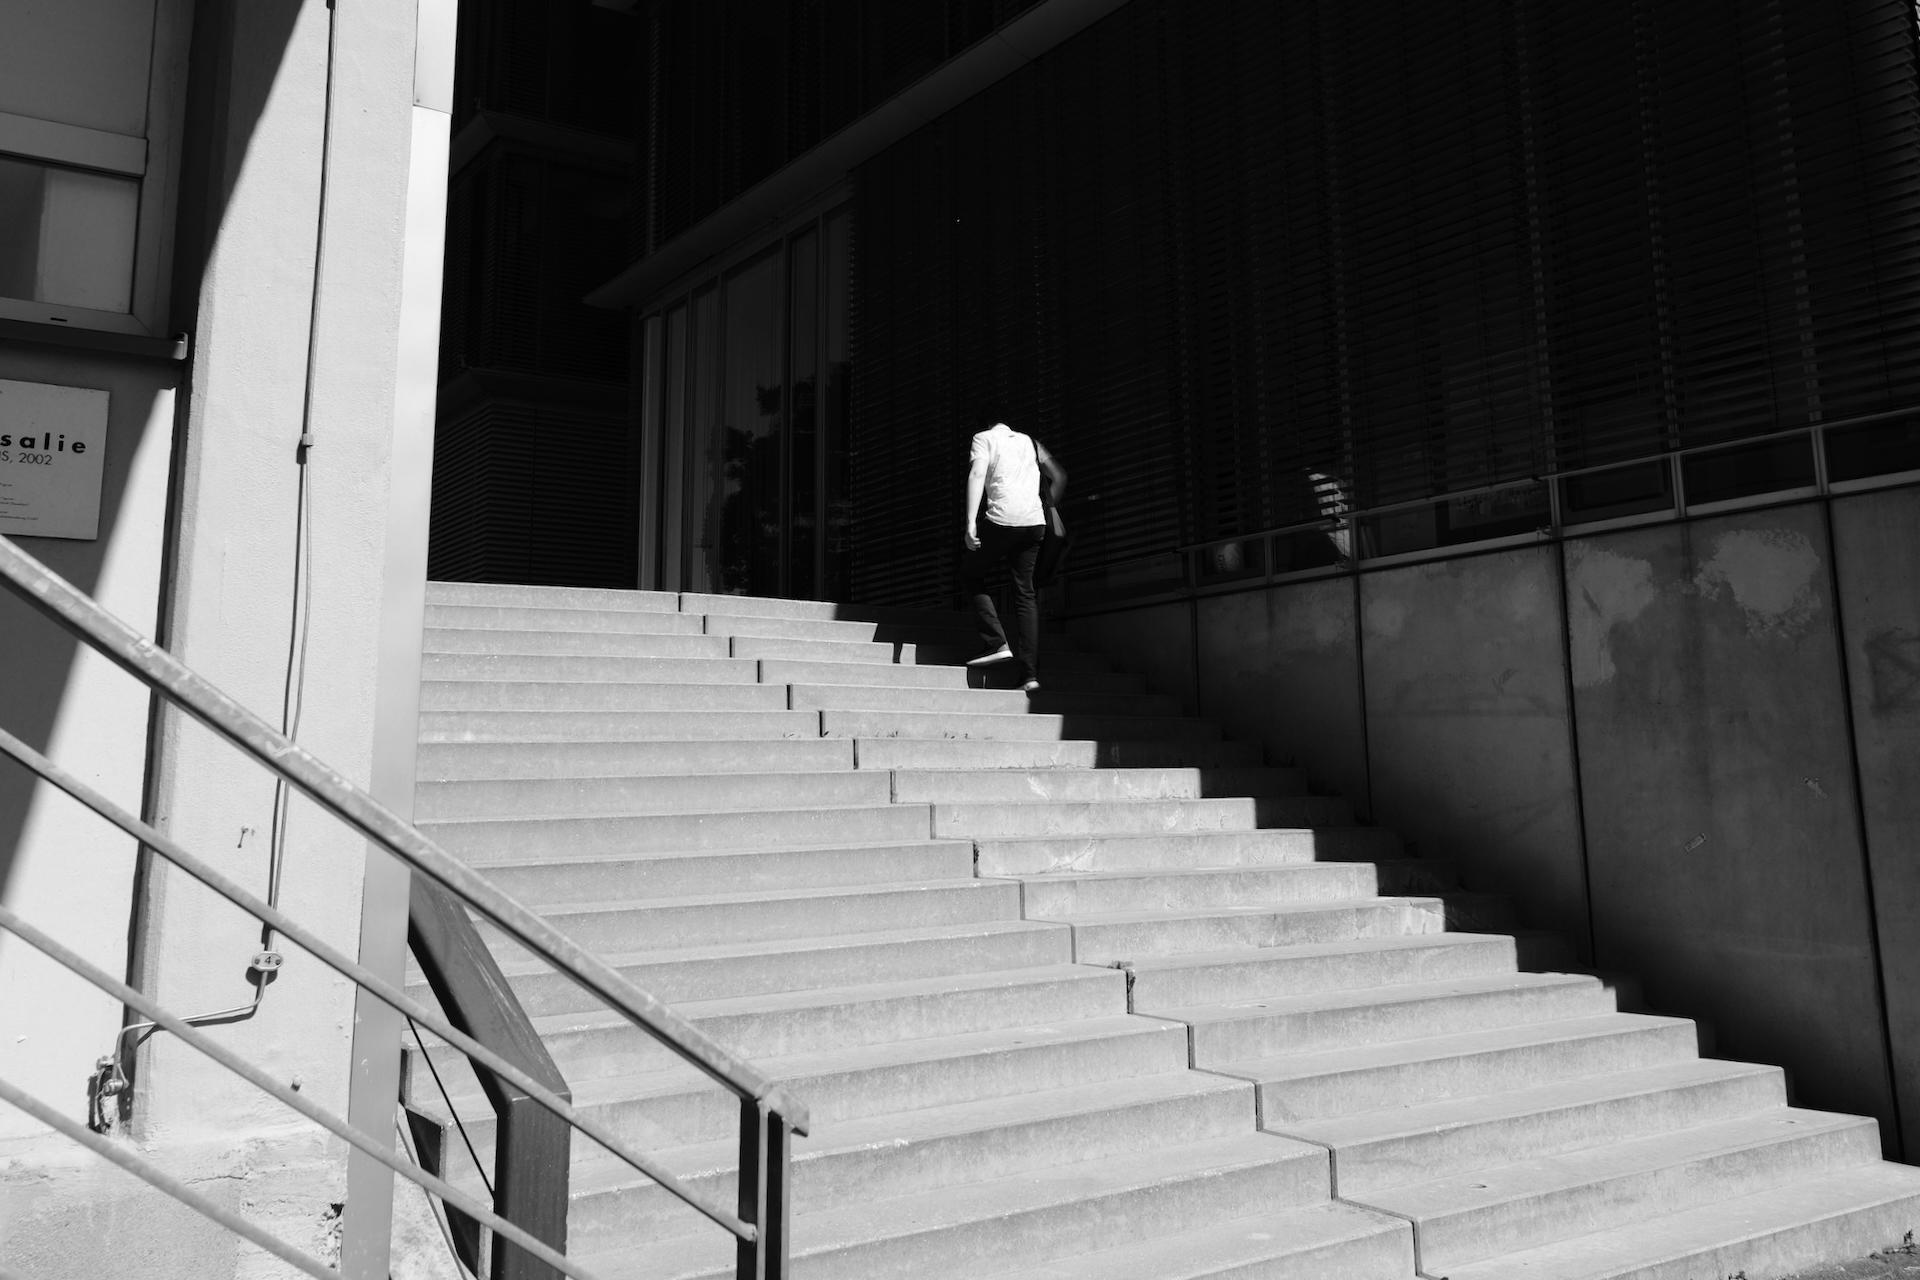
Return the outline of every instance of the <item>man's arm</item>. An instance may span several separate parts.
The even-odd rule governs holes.
[[[983,451],[976,449],[971,458],[966,487],[963,540],[967,550],[977,550],[980,545],[977,533],[977,515],[984,492],[987,470],[987,458]]]
[[[1067,472],[1045,448],[1035,441],[1037,461],[1050,482],[1049,498],[1057,505],[1062,499],[1067,485]]]

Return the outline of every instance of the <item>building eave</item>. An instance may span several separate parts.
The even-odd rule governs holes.
[[[1046,0],[979,41],[778,170],[586,296],[587,304],[610,309],[643,305],[667,285],[765,227],[778,223],[786,214],[841,181],[850,170],[1003,79],[1116,10],[1128,0]]]

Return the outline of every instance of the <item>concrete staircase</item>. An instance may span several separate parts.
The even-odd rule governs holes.
[[[430,593],[417,815],[424,830],[809,1101],[815,1132],[794,1144],[795,1276],[1127,1280],[1520,1280],[1754,1280],[1869,1252],[1920,1226],[1920,1170],[1882,1162],[1873,1122],[1793,1108],[1778,1069],[1703,1059],[1688,1021],[1620,1011],[1610,986],[1583,973],[1530,972],[1552,949],[1514,934],[1501,901],[1460,891],[1444,866],[1408,859],[1390,832],[1353,825],[1349,809],[1093,655],[1048,641],[1039,694],[967,687],[971,635],[958,616],[719,596],[434,584]],[[732,1196],[733,1101],[507,944],[502,963],[581,1103],[691,1181]],[[576,1143],[569,1250],[606,1277],[659,1280],[731,1275],[729,1238],[583,1139]],[[470,1076],[435,1047],[482,1160],[490,1160],[491,1115]],[[426,1072],[413,1071],[413,1106],[445,1114]]]

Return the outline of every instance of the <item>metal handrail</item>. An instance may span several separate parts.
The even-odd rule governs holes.
[[[440,848],[387,808],[77,590],[8,539],[0,535],[0,579],[39,611],[305,793],[317,804],[494,923],[690,1064],[742,1100],[740,1214],[710,1203],[509,1062],[231,881],[9,733],[0,729],[0,749],[402,1013],[412,1017],[735,1236],[742,1274],[775,1274],[784,1268],[788,1134],[808,1132],[808,1110],[784,1089]],[[436,1178],[396,1158],[376,1141],[257,1073],[145,998],[67,952],[62,962],[262,1088],[567,1275],[590,1279],[576,1264]],[[0,925],[41,947],[65,950],[2,907]],[[149,1176],[154,1185],[199,1209],[187,1190]],[[0,1081],[0,1098],[17,1103],[26,1096]],[[61,1116],[53,1127],[67,1133],[74,1125]]]

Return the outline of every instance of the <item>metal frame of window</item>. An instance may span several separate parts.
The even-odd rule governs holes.
[[[62,329],[165,338],[170,292],[170,267],[175,229],[185,85],[191,27],[190,0],[155,0],[145,135],[138,137],[0,112],[0,155],[138,180],[140,184],[129,310],[123,313],[0,296],[0,320],[36,325],[30,340],[59,342]]]

